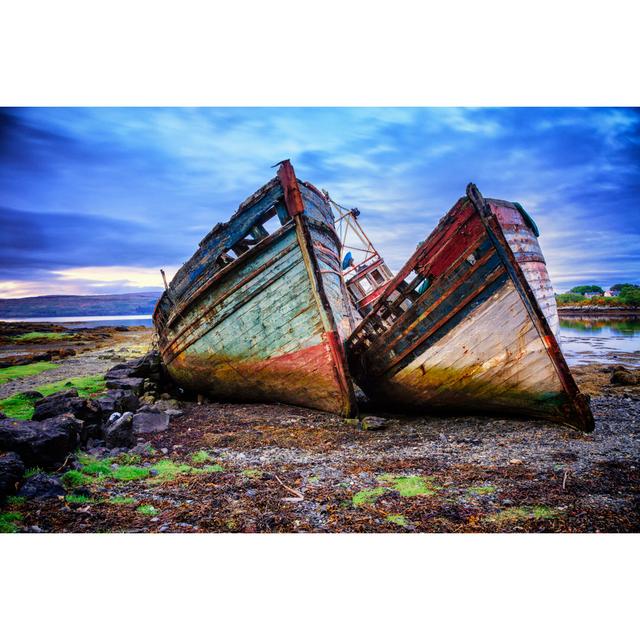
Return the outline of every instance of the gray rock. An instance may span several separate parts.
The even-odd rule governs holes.
[[[133,414],[130,412],[126,412],[114,420],[102,426],[102,431],[105,442],[106,448],[123,447],[128,447],[132,446],[134,441],[133,434]]]
[[[97,401],[103,409],[103,413],[109,414],[115,412],[123,413],[129,411],[134,412],[138,409],[140,402],[137,396],[131,391],[119,389],[110,389]]]
[[[0,504],[7,495],[11,495],[15,493],[17,485],[23,476],[25,468],[21,458],[17,453],[9,452],[10,453],[0,454]]]
[[[184,411],[177,409],[167,409],[163,412],[167,415],[171,417],[178,417],[184,415]]]
[[[58,467],[72,450],[76,448],[78,441],[78,436],[83,424],[71,414],[63,414],[40,422],[30,421],[6,420],[0,421],[0,449],[18,453],[26,466],[39,466],[48,469]]]
[[[18,496],[35,499],[41,499],[54,498],[65,495],[65,491],[61,481],[57,478],[44,473],[39,473],[27,479],[18,492]]]
[[[151,455],[150,451],[152,447],[150,442],[140,442],[130,449],[130,453],[139,455],[144,456],[142,457]]]
[[[128,377],[123,378],[106,378],[106,385],[108,389],[117,389],[131,391],[137,394],[141,393],[143,384],[143,378]]]
[[[168,429],[170,420],[170,417],[164,413],[146,412],[138,412],[133,417],[133,431],[135,435],[161,432]]]
[[[82,421],[87,425],[96,425],[100,423],[102,415],[102,410],[99,404],[86,398],[80,398],[76,389],[71,389],[56,393],[38,400],[35,404],[32,420],[36,421],[40,421],[60,415],[65,414],[70,414]]]
[[[135,376],[131,362],[124,362],[118,364],[114,366],[105,373],[105,378],[117,378]]]
[[[155,406],[159,408],[161,411],[165,411],[169,409],[179,409],[183,406],[178,400],[169,398],[171,399],[161,399],[155,402]]]
[[[161,413],[162,409],[158,405],[158,403],[148,403],[146,404],[142,404],[137,413]]]

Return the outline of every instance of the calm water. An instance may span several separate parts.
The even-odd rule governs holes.
[[[561,346],[569,364],[608,363],[618,363],[633,366],[640,366],[640,318],[620,320],[594,317],[587,319],[561,319]],[[74,328],[105,326],[152,326],[151,315],[136,315],[134,316],[97,316],[26,318],[9,320],[15,322],[51,322]]]
[[[82,328],[104,326],[152,326],[152,319],[151,315],[132,315],[128,316],[80,316],[58,317],[42,317],[28,318],[6,319],[0,319],[9,322],[47,322],[54,323],[73,328]]]
[[[640,366],[640,319],[618,319],[593,317],[588,319],[561,319],[560,323],[561,331],[561,347],[567,359],[570,364],[587,364],[593,362],[616,363],[634,366]]]

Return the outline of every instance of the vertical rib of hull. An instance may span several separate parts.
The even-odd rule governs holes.
[[[594,427],[587,401],[579,392],[557,345],[551,326],[553,315],[549,307],[543,313],[540,302],[544,301],[546,269],[540,272],[539,248],[521,229],[513,228],[514,237],[508,239],[501,226],[506,223],[494,215],[483,199],[478,202],[479,209],[465,197],[447,215],[391,283],[374,309],[356,330],[348,344],[350,362],[358,383],[373,397],[404,407],[513,412],[544,417],[589,431]],[[519,242],[521,248],[528,242],[530,260],[523,262],[535,266],[529,273],[522,270],[511,248]]]
[[[318,270],[318,260],[309,225],[318,218],[314,203],[298,192],[300,209],[288,217],[284,226],[211,276],[182,288],[189,294],[172,298],[171,286],[166,295],[170,302],[156,309],[154,320],[160,336],[161,352],[169,373],[179,385],[219,398],[249,401],[285,402],[350,416],[355,408],[352,385],[347,370],[342,336],[334,319],[343,315],[345,301],[337,289],[327,286]],[[284,198],[287,211],[291,211],[290,191],[300,188],[293,182],[285,189],[272,189],[272,198],[277,205]],[[322,240],[334,253],[339,252],[328,225]],[[211,268],[204,258],[194,262],[206,272]],[[259,199],[250,206],[261,207]]]

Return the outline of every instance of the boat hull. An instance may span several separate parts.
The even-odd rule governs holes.
[[[396,408],[514,413],[543,417],[588,431],[593,430],[593,419],[586,399],[578,390],[562,355],[550,323],[540,305],[546,293],[546,267],[541,278],[540,261],[531,259],[534,269],[527,276],[518,262],[495,211],[499,205],[480,197],[463,198],[453,208],[390,284],[372,312],[355,331],[347,346],[352,370],[360,386],[372,397]],[[546,310],[553,323],[553,312],[549,306]]]
[[[332,278],[328,268],[332,254],[339,255],[339,249],[328,219],[320,219],[325,213],[321,198],[289,176],[289,183],[278,182],[251,206],[262,211],[265,207],[264,198],[286,209],[283,226],[211,276],[207,274],[197,286],[190,285],[184,299],[172,297],[170,285],[164,314],[157,308],[154,317],[160,338],[161,353],[168,371],[178,385],[214,398],[256,402],[285,402],[348,416],[355,412],[355,401],[343,344],[352,327],[348,324],[351,314],[340,278]],[[287,202],[287,188],[297,190],[298,203]]]

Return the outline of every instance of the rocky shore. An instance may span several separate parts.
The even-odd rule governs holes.
[[[576,318],[583,317],[587,318],[600,317],[623,318],[640,318],[640,307],[616,306],[594,305],[563,305],[558,307],[558,313],[561,318]]]
[[[640,375],[621,366],[590,365],[573,370],[580,387],[591,395],[597,430],[590,435],[538,420],[520,420],[496,416],[453,417],[439,416],[406,417],[364,407],[361,418],[353,420],[291,406],[218,403],[190,397],[172,384],[154,351],[126,360],[117,347],[103,345],[62,361],[60,368],[0,385],[0,397],[7,397],[6,385],[20,383],[8,389],[30,403],[28,420],[0,416],[0,532],[73,532],[118,531],[141,532],[372,531],[417,532],[528,531],[568,532],[640,531]],[[49,394],[40,376],[57,376],[58,383],[84,358],[90,363],[83,372],[103,363],[100,389],[71,384]],[[147,350],[149,333],[139,343]]]

